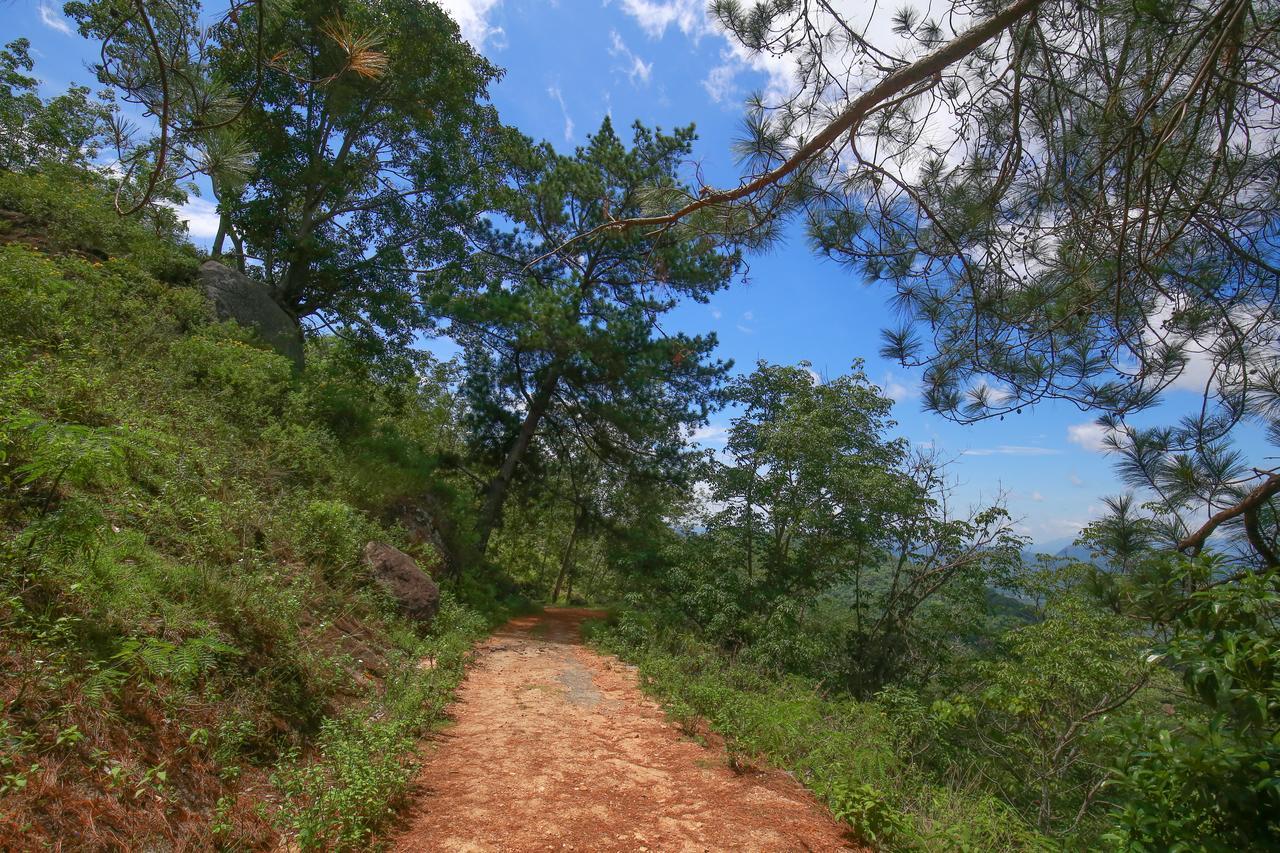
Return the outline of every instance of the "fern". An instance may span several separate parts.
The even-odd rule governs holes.
[[[0,421],[0,443],[20,448],[27,460],[15,466],[14,470],[20,484],[27,487],[45,484],[45,493],[41,503],[40,516],[48,513],[63,482],[80,487],[86,487],[97,482],[105,482],[121,473],[129,452],[141,452],[145,449],[138,435],[120,426],[97,428],[79,424],[56,423],[24,410]]]
[[[218,667],[220,659],[240,655],[239,650],[212,637],[198,636],[175,643],[156,637],[136,637],[126,640],[114,659],[138,673],[153,679],[166,679],[186,687],[191,687]]]

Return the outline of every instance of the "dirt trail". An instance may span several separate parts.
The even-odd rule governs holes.
[[[417,797],[391,847],[398,851],[655,851],[829,851],[858,849],[808,793],[786,775],[771,771],[737,775],[727,767],[722,750],[708,750],[681,736],[655,703],[641,693],[631,667],[582,647],[578,629],[583,620],[600,614],[588,610],[552,609],[541,615],[513,621],[484,643],[453,708],[456,723],[440,735],[419,777]]]

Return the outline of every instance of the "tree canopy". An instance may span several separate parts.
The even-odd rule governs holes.
[[[702,301],[728,284],[739,265],[739,254],[713,238],[694,243],[652,235],[622,234],[584,246],[581,252],[556,251],[570,236],[638,210],[645,187],[675,184],[681,158],[689,153],[693,138],[692,127],[666,134],[636,124],[630,148],[619,138],[607,117],[598,132],[572,155],[559,155],[548,144],[514,140],[512,180],[495,198],[510,229],[494,224],[482,238],[466,273],[454,269],[436,277],[430,303],[463,348],[468,374],[466,386],[477,445],[486,448],[498,470],[485,489],[478,534],[482,549],[499,518],[512,482],[525,464],[540,434],[555,433],[557,443],[593,456],[603,465],[643,471],[656,478],[681,476],[684,431],[704,422],[727,364],[710,357],[716,337],[667,333],[661,319],[681,298]],[[554,444],[541,449],[554,455]]]

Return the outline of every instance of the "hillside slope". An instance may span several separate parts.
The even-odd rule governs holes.
[[[417,734],[434,723],[457,682],[468,645],[504,612],[482,581],[466,594],[483,615],[447,593],[430,632],[406,620],[369,578],[359,554],[368,540],[388,540],[431,567],[436,555],[392,522],[394,508],[432,485],[436,454],[450,442],[448,393],[407,364],[372,365],[332,340],[313,343],[303,373],[232,324],[218,323],[193,283],[196,257],[161,211],[145,222],[120,220],[103,191],[82,175],[0,176],[0,588],[0,802],[0,849],[131,848],[268,849],[282,830],[313,847],[358,845],[387,813],[409,776],[407,761]]]

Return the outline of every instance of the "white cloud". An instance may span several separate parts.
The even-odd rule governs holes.
[[[734,97],[736,90],[736,81],[737,71],[732,64],[722,64],[712,69],[702,84],[713,102],[718,103],[734,102],[739,99]]]
[[[983,456],[1000,455],[1023,456],[1038,456],[1057,455],[1063,452],[1057,449],[1032,446],[1001,445],[993,448],[974,448],[963,451],[961,455],[968,456]]]
[[[737,324],[736,328],[741,332],[749,335],[755,332],[754,328],[748,327],[742,324]]]
[[[897,403],[901,403],[907,400],[916,398],[920,396],[919,382],[910,377],[905,377],[900,380],[892,371],[887,371],[880,385],[884,395]]]
[[[1091,452],[1106,452],[1107,448],[1104,440],[1115,431],[1094,422],[1071,425],[1067,426],[1067,440]]]
[[[1035,525],[1040,535],[1036,536],[1037,542],[1045,542],[1052,539],[1069,538],[1073,540],[1077,537],[1086,522],[1071,519],[1056,518],[1043,521]]]
[[[552,86],[547,89],[549,95],[559,104],[564,120],[564,137],[566,142],[573,142],[575,124],[568,110],[561,91],[558,86]]]
[[[650,37],[661,38],[669,27],[674,25],[684,34],[696,40],[714,31],[706,13],[706,0],[622,0],[621,7]]]
[[[621,59],[623,63],[623,70],[628,76],[633,86],[638,83],[648,85],[652,69],[652,62],[646,63],[630,50],[616,30],[612,30],[610,35],[612,44],[609,50],[610,55]]]
[[[705,36],[720,34],[726,40],[720,54],[720,64],[713,68],[702,84],[715,103],[735,104],[746,93],[739,90],[737,79],[740,74],[752,71],[764,73],[768,79],[764,90],[770,99],[779,100],[790,90],[794,58],[751,53],[732,37],[708,14],[706,0],[621,0],[620,9],[632,18],[650,38],[662,38],[669,28],[676,28],[696,44]]]
[[[723,316],[722,311],[714,307],[710,309],[711,316],[715,319],[719,319]]]
[[[695,428],[689,435],[690,440],[696,443],[709,444],[724,444],[727,438],[728,429],[725,426],[713,423]]]
[[[753,311],[747,311],[742,314],[743,319],[749,322],[754,319],[754,315]]]
[[[1042,493],[1038,491],[1033,491],[1030,496],[1030,500],[1034,502],[1044,502],[1044,497]]]
[[[1077,473],[1073,471],[1069,475],[1069,482],[1074,486],[1079,487],[1084,485],[1084,482]]]
[[[38,12],[41,20],[44,25],[58,32],[68,36],[74,35],[74,31],[69,23],[56,8],[46,2],[41,2],[38,6]]]
[[[501,49],[505,46],[505,33],[503,29],[492,25],[490,20],[502,0],[434,0],[459,25],[463,38],[472,44],[477,50],[481,50],[492,39],[494,48]]]
[[[753,54],[731,37],[726,35],[728,46],[721,51],[721,62],[711,70],[702,84],[713,102],[736,106],[746,93],[738,85],[737,81],[740,74],[751,72],[765,74],[767,81],[763,88],[767,102],[778,103],[785,99],[792,89],[793,75],[793,58],[785,56],[781,57],[770,54]]]
[[[177,213],[178,219],[187,223],[190,237],[201,243],[210,243],[217,234],[219,219],[215,203],[206,199],[194,196],[190,196],[184,205],[174,208]]]
[[[816,371],[810,368],[805,368],[815,386],[823,384],[822,376]]]

